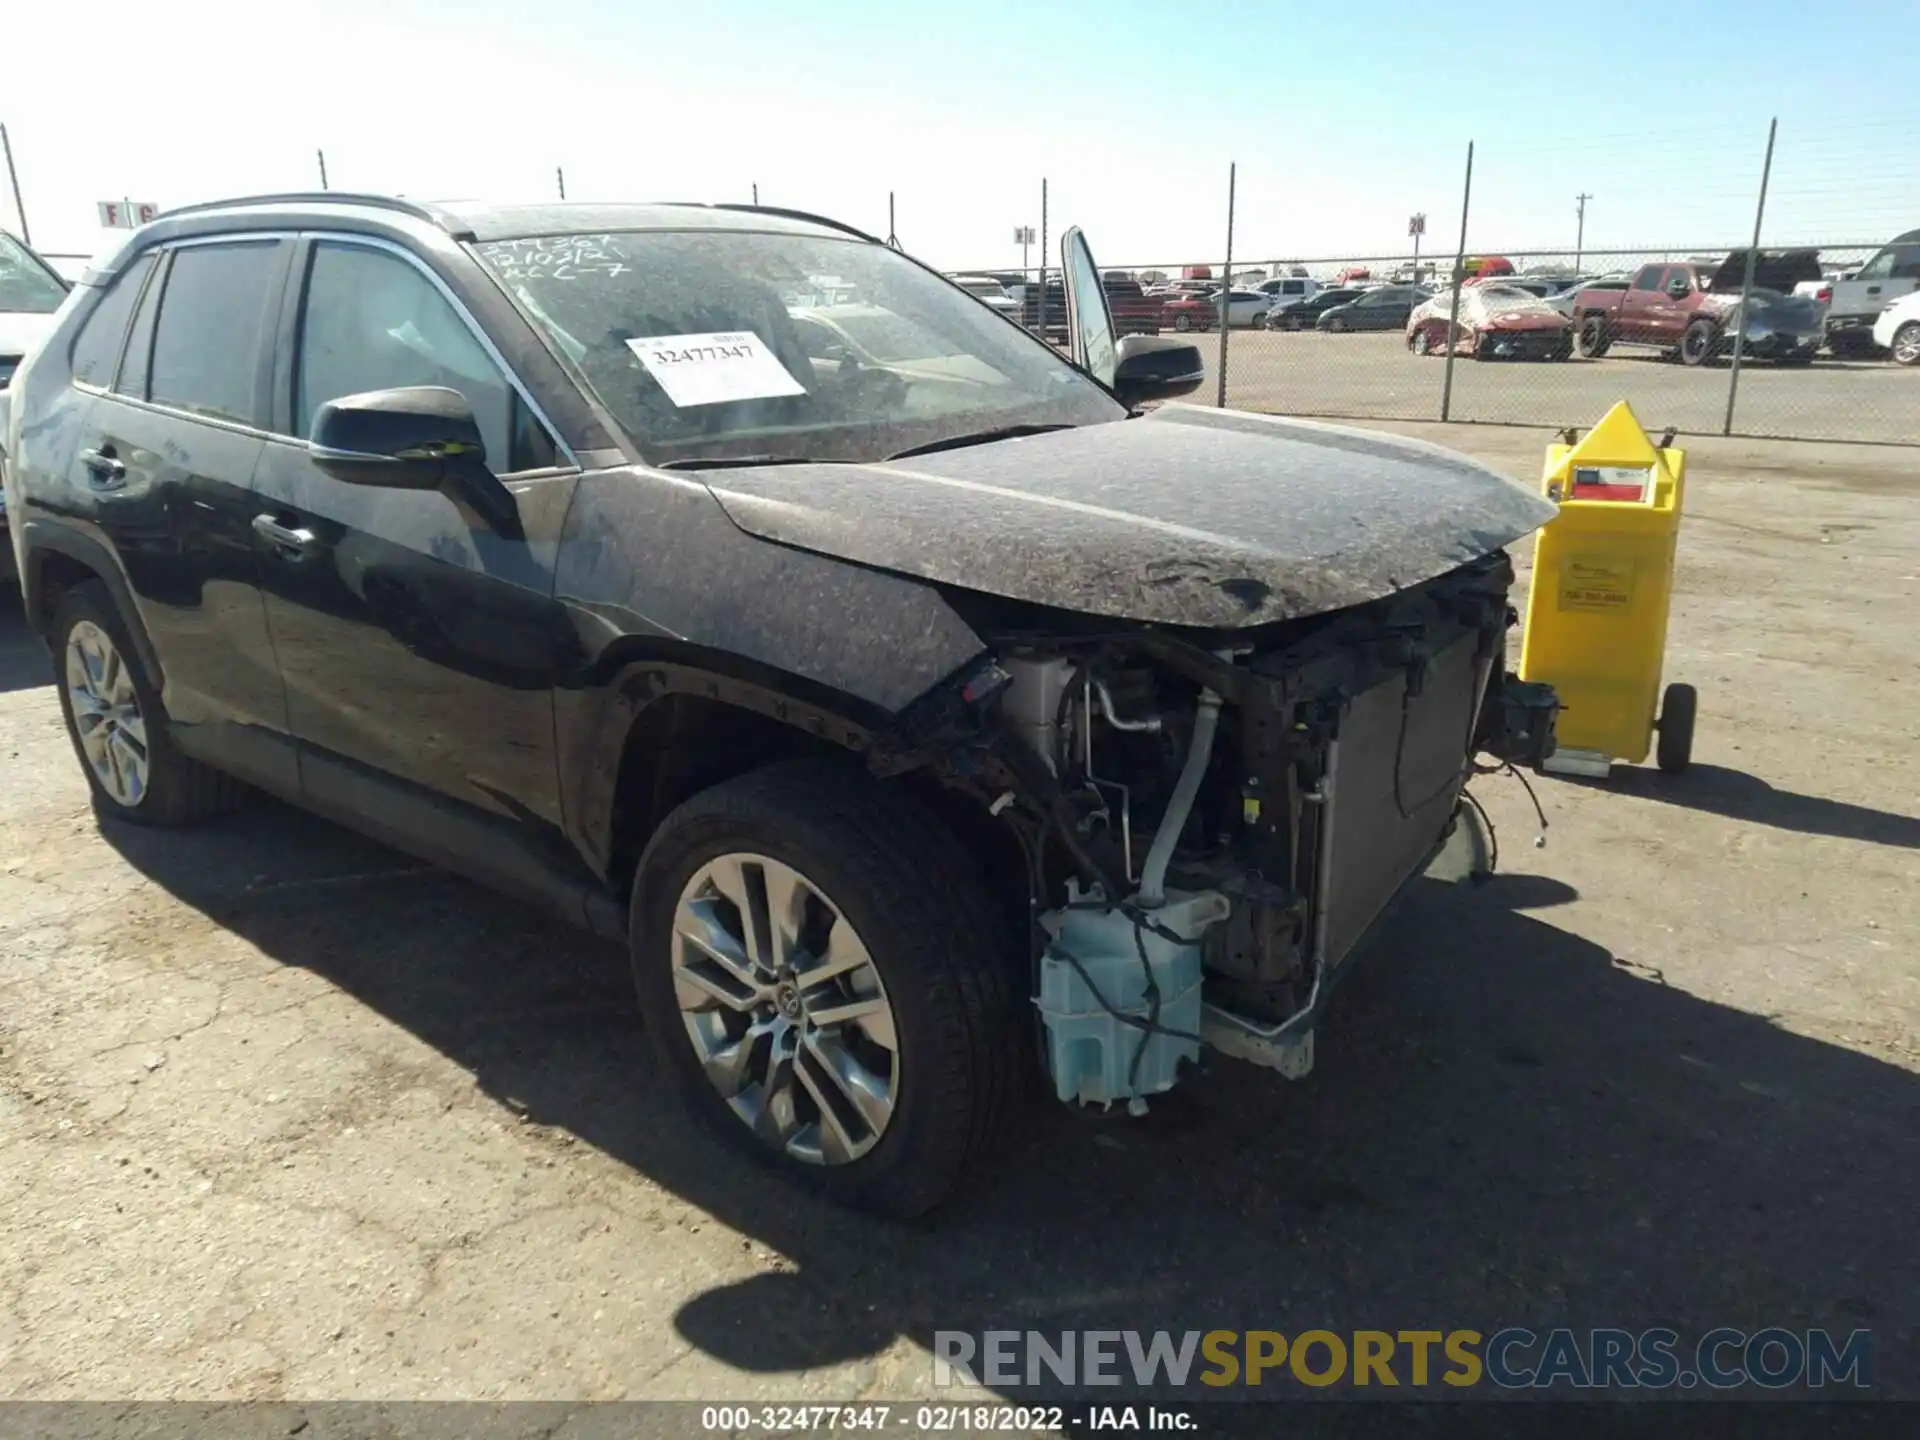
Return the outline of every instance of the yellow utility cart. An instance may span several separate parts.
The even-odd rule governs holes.
[[[1519,676],[1554,686],[1563,706],[1557,722],[1558,748],[1545,767],[1549,772],[1605,777],[1614,761],[1641,763],[1658,735],[1656,758],[1661,770],[1677,774],[1690,764],[1697,700],[1694,687],[1677,683],[1660,690],[1685,475],[1685,451],[1654,442],[1622,400],[1583,439],[1548,447],[1542,484],[1561,512],[1538,534],[1523,637]]]

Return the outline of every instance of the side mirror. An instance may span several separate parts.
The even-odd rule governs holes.
[[[347,484],[418,490],[438,489],[448,479],[485,469],[485,444],[467,400],[458,391],[436,387],[416,387],[353,394],[322,404],[315,418],[308,447],[313,461],[324,473]]]
[[[1667,287],[1669,296],[1675,299],[1684,299],[1690,292],[1690,286],[1683,280],[1671,281]]]
[[[1112,389],[1129,408],[1150,401],[1172,399],[1194,392],[1206,378],[1204,364],[1199,347],[1179,338],[1135,334],[1123,337],[1117,342],[1115,373]]]
[[[505,537],[516,537],[522,532],[514,494],[488,469],[484,439],[467,400],[459,391],[438,387],[408,387],[350,395],[322,404],[315,418],[307,448],[316,467],[333,478],[352,485],[421,491],[438,490]]]

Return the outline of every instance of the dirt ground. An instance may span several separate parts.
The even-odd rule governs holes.
[[[1002,1166],[924,1227],[876,1226],[776,1185],[661,1106],[640,1051],[622,955],[469,885],[270,803],[189,834],[103,829],[91,813],[40,653],[8,600],[0,627],[0,1398],[812,1398],[929,1395],[935,1329],[1613,1326],[1872,1328],[1877,1389],[1919,1396],[1920,1249],[1912,1242],[1920,1124],[1920,451],[1698,442],[1683,542],[1668,675],[1700,687],[1696,768],[1680,779],[1620,768],[1607,783],[1535,779],[1551,824],[1542,850],[1527,798],[1511,778],[1476,782],[1498,825],[1503,877],[1478,891],[1416,894],[1381,950],[1338,994],[1305,1083],[1220,1060],[1137,1122],[1040,1109]],[[1532,480],[1542,432],[1407,425]]]

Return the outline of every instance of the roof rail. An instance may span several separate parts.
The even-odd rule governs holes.
[[[839,231],[876,244],[884,243],[877,237],[836,219],[796,209],[741,203],[713,203],[704,207],[740,212],[766,214],[816,224]]]
[[[454,239],[471,240],[473,234],[463,221],[440,206],[390,195],[324,190],[282,192],[234,197],[173,207],[161,213],[161,218],[257,205],[286,204],[334,204],[393,210],[428,222],[448,232]]]

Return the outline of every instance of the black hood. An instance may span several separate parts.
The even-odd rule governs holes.
[[[704,477],[734,522],[755,536],[939,583],[1103,617],[1212,628],[1252,626],[1345,608],[1418,584],[1527,536],[1556,514],[1549,501],[1478,463],[1428,443],[1357,429],[1174,405],[1137,418],[881,463],[745,467]]]

